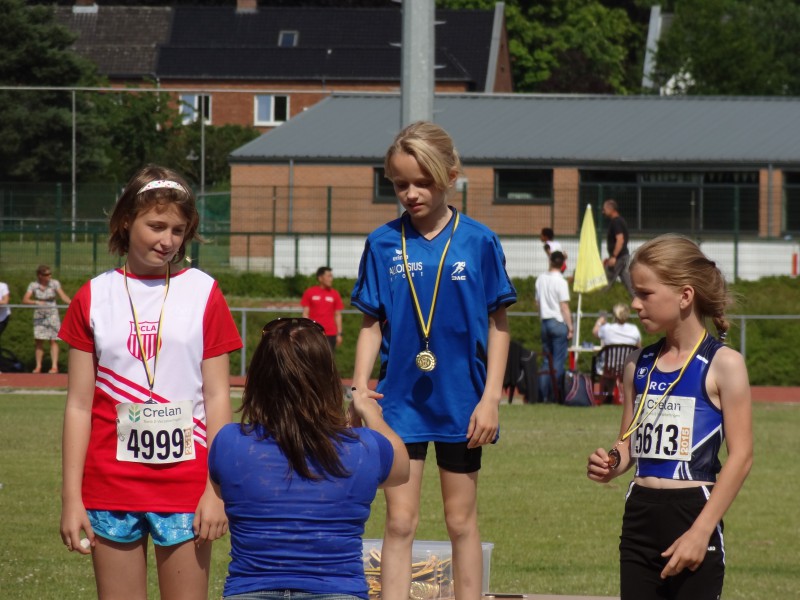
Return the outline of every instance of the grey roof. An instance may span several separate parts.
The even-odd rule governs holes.
[[[72,7],[55,7],[55,14],[58,21],[78,36],[74,45],[76,52],[95,63],[100,73],[111,78],[122,78],[154,76],[156,72],[157,53],[159,44],[166,42],[169,36],[173,9],[166,7],[140,7],[104,6],[93,12],[75,12]]]
[[[452,136],[465,164],[528,164],[620,167],[647,164],[680,164],[685,166],[800,165],[800,98],[684,97],[634,96],[592,96],[445,94],[434,97],[434,121],[443,126]],[[291,159],[302,162],[379,162],[400,126],[400,99],[398,95],[341,94],[329,97],[288,122],[231,153],[231,162],[282,162]]]

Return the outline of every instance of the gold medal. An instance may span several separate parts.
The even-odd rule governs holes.
[[[417,318],[425,343],[425,349],[419,352],[416,356],[415,362],[417,367],[424,372],[429,372],[434,370],[436,366],[436,357],[429,349],[429,340],[436,302],[438,294],[444,262],[451,242],[459,223],[459,213],[453,209],[455,216],[451,232],[440,259],[434,286],[430,310],[426,321],[423,315],[419,300],[412,279],[412,275],[408,263],[404,220],[401,218],[401,250],[406,277],[413,302]]]
[[[416,357],[416,366],[421,370],[425,372],[429,372],[435,369],[436,365],[436,357],[431,351],[426,348],[426,349],[418,353]]]

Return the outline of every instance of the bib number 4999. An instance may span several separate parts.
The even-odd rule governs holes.
[[[136,429],[132,429],[128,438],[127,449],[135,460],[143,459],[150,462],[154,457],[160,461],[165,461],[170,458],[179,459],[183,457],[185,446],[185,436],[183,430],[179,428],[175,428],[170,432],[166,430],[159,430],[154,434],[151,430],[145,429],[140,432]]]
[[[123,404],[117,405],[117,460],[128,462],[135,462],[151,464],[169,464],[195,459],[194,435],[194,426],[190,401],[179,401],[160,405]]]

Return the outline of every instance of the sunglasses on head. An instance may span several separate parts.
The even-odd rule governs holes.
[[[262,336],[272,331],[281,326],[281,323],[288,324],[281,327],[292,329],[298,327],[314,327],[324,334],[325,332],[323,326],[314,320],[303,317],[281,317],[268,322],[262,329]]]

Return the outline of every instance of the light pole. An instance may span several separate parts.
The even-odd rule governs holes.
[[[204,227],[205,199],[205,116],[204,97],[200,96],[199,104],[200,106],[200,128],[201,132],[200,149],[200,156],[198,157],[193,147],[185,159],[193,162],[200,159],[199,188],[198,198],[199,226],[199,231],[202,233]]]
[[[199,229],[201,234],[204,228],[205,198],[205,119],[206,115],[205,106],[206,100],[209,96],[200,95],[200,118],[201,140],[200,171],[200,182],[199,205],[200,214]]]

